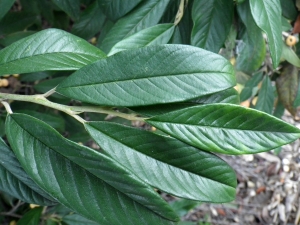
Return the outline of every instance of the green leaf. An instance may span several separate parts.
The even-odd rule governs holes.
[[[39,225],[41,215],[42,215],[43,208],[42,207],[38,207],[38,208],[31,209],[30,211],[25,214],[24,215],[17,223],[17,225]]]
[[[105,57],[104,53],[84,40],[61,30],[55,29],[46,29],[16,42],[0,51],[0,74],[6,74],[23,73],[36,72],[46,70],[76,70],[97,60]]]
[[[257,72],[259,73],[254,74],[246,83],[244,88],[243,89],[240,95],[240,98],[241,102],[245,101],[250,98],[254,96],[257,92],[258,88],[257,87],[260,82],[263,78],[263,73],[261,72]],[[256,91],[255,89],[256,87]]]
[[[58,0],[52,0],[59,8],[65,12],[71,17],[76,20],[80,19],[79,18],[80,12],[80,0],[62,0],[64,1]]]
[[[282,11],[282,15],[286,18],[293,21],[296,19],[298,13],[297,10],[294,0],[280,0]]]
[[[212,104],[200,106],[196,106],[186,109],[176,111],[151,118],[146,121],[164,132],[186,143],[207,151],[216,152],[227,154],[251,154],[270,150],[291,142],[300,137],[300,130],[274,117],[259,111],[235,105],[220,103],[222,104]]]
[[[191,102],[192,102],[200,104],[220,103],[224,103],[239,104],[240,102],[239,95],[236,89],[234,88],[229,88],[229,89],[208,95],[203,96],[197,99],[192,100]]]
[[[87,40],[95,36],[101,29],[104,23],[106,18],[102,12],[100,11],[100,7],[98,3],[98,1],[96,1],[86,9],[81,15],[78,21],[73,25],[72,29],[72,33]]]
[[[10,9],[13,4],[14,4],[15,0],[1,0],[0,5],[0,21]]]
[[[241,19],[246,28],[246,30],[243,35],[241,41],[238,46],[238,56],[236,62],[236,69],[244,72],[248,74],[251,74],[260,68],[265,59],[266,51],[266,45],[262,33],[260,29],[256,24],[252,16],[250,8],[249,1],[245,2],[237,6],[238,12]]]
[[[255,109],[265,112],[269,114],[272,114],[273,110],[275,97],[274,92],[274,88],[272,85],[270,78],[267,76],[265,76],[264,80],[263,80],[261,88],[258,95],[258,99],[256,105],[255,104]]]
[[[24,31],[27,28],[36,23],[36,24],[40,23],[40,17],[35,14],[31,13],[23,12],[8,12],[5,17],[4,16],[0,23],[0,35],[5,35],[13,33],[20,31]]]
[[[119,164],[106,156],[89,148],[79,145],[64,138],[52,128],[43,122],[25,114],[10,114],[6,124],[7,136],[12,147],[17,157],[24,169],[32,178],[36,183],[53,196],[61,203],[78,213],[101,224],[137,225],[142,224],[173,224],[154,213],[148,209],[150,208],[167,217],[176,217],[171,210],[167,211],[168,204],[161,199],[157,193],[156,193]],[[139,203],[133,200],[134,199],[139,199]],[[143,206],[140,202],[147,204]],[[151,190],[153,194],[149,194]]]
[[[4,46],[7,46],[21,39],[29,36],[37,32],[33,31],[21,31],[19,32],[13,33],[9,35],[8,35],[4,38],[0,39],[0,44]]]
[[[183,143],[175,139],[158,135],[142,130],[106,122],[86,122],[85,127],[97,143],[106,153],[133,172],[143,180],[155,187],[166,192],[179,197],[195,200],[214,202],[225,202],[233,200],[235,196],[236,179],[235,174],[230,166],[216,156],[199,150]]]
[[[102,10],[105,14],[110,20],[115,21],[123,16],[129,12],[136,6],[141,2],[144,0],[98,0],[99,3],[102,9]]]
[[[131,49],[143,47],[153,45],[167,44],[171,38],[173,34],[175,28],[174,24],[159,24],[152,27],[147,28],[136,33],[122,40],[112,47],[112,48],[108,55],[112,55],[118,52]]]
[[[293,65],[297,67],[300,67],[300,60],[296,53],[295,52],[292,48],[284,44],[283,45],[282,53],[281,57]]]
[[[177,212],[177,214],[181,216],[182,217],[187,214],[190,210],[194,209],[198,204],[199,206],[199,202],[189,200],[185,199],[181,199],[174,201],[170,203],[172,208]]]
[[[281,6],[279,0],[250,0],[250,6],[252,15],[258,27],[265,32],[268,38],[270,52],[273,63],[273,68],[277,67],[279,63],[282,51],[282,47],[283,43],[282,44],[281,21]]]
[[[23,169],[15,156],[9,147],[5,143],[0,137],[0,190],[25,202],[38,204],[41,205],[52,205],[56,204],[56,200],[51,197],[38,186],[34,182],[27,174]]]
[[[71,215],[64,216],[62,219],[62,221],[69,225],[98,225],[98,224],[81,216],[77,214],[69,214]]]
[[[102,105],[121,106],[131,106],[150,105],[162,103],[178,102],[195,98],[227,89],[235,85],[235,78],[232,65],[222,57],[213,53],[195,47],[180,45],[163,45],[159,46],[151,46],[121,52],[106,59],[98,61],[81,69],[73,74],[61,83],[56,89],[58,93],[84,102]],[[85,77],[84,81],[81,77]]]
[[[197,0],[193,2],[192,15],[194,25],[191,36],[191,44],[198,47],[206,49],[213,52],[218,53],[225,41],[230,30],[233,18],[234,6],[233,1],[223,0],[213,0],[209,1],[203,0]]]
[[[300,83],[299,74],[298,77],[298,86],[295,99],[293,103],[293,107],[297,107],[300,106]]]
[[[104,39],[101,43],[100,47],[104,52],[108,53],[115,44],[125,38],[139,31],[157,24],[164,12],[164,11],[168,4],[170,0],[146,0],[141,4],[134,10],[116,22],[112,28],[109,31]]]

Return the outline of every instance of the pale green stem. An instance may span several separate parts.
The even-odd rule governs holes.
[[[181,0],[180,3],[179,8],[176,15],[174,23],[175,26],[180,22],[183,16],[184,12],[185,0]]]
[[[108,114],[120,117],[129,120],[143,121],[146,119],[144,118],[139,117],[135,114],[127,114],[115,111],[115,110],[104,107],[96,106],[69,106],[56,103],[52,102],[45,98],[45,95],[51,94],[55,93],[51,90],[45,94],[41,95],[20,95],[14,94],[0,93],[0,100],[5,104],[3,104],[8,112],[8,113],[12,113],[12,112],[8,110],[7,105],[8,106],[10,110],[8,103],[2,101],[7,100],[12,100],[30,102],[38,104],[64,112],[73,117],[77,120],[82,123],[87,122],[76,114],[79,114],[85,112],[92,112],[99,113]]]
[[[3,101],[2,101],[1,102],[5,108],[8,113],[11,114],[13,113],[11,109],[9,104],[7,102]]]

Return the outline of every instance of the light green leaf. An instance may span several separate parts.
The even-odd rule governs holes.
[[[132,106],[151,105],[161,103],[179,102],[195,98],[227,89],[235,85],[235,78],[232,65],[222,57],[216,54],[194,47],[182,45],[162,45],[158,46],[151,46],[121,52],[106,59],[98,61],[81,69],[73,74],[61,83],[56,89],[58,93],[84,102],[102,105],[121,106]]]
[[[250,6],[252,15],[258,27],[265,32],[268,38],[269,47],[273,64],[273,68],[277,67],[279,63],[282,51],[282,47],[283,43],[282,44],[281,21],[281,6],[279,0],[250,0]]]
[[[283,44],[282,54],[281,57],[293,65],[297,67],[300,67],[300,60],[299,58],[293,49],[285,44]]]
[[[136,33],[122,40],[115,45],[113,47],[109,53],[108,55],[112,55],[118,52],[131,49],[143,47],[153,45],[167,44],[171,38],[173,34],[175,28],[174,24],[159,24],[152,27],[147,28]]]
[[[52,205],[56,204],[56,200],[51,197],[38,186],[34,182],[26,173],[21,166],[14,154],[1,138],[0,139],[0,190],[25,202],[38,204],[41,205]]]
[[[235,196],[236,179],[234,172],[230,166],[216,156],[199,150],[183,143],[175,139],[158,135],[142,130],[106,122],[89,122],[84,125],[94,139],[105,152],[107,154],[132,171],[143,180],[155,187],[166,192],[179,197],[195,200],[214,202],[227,202],[233,200]]]
[[[257,87],[260,82],[263,78],[263,73],[261,72],[259,72],[255,74],[246,82],[245,86],[242,91],[240,95],[240,98],[241,102],[245,101],[250,98],[254,96],[257,92],[257,90],[254,94],[254,88],[255,88],[259,89]]]
[[[80,15],[80,0],[52,0],[59,8],[65,12],[71,17],[76,20],[78,20]]]
[[[24,215],[17,223],[17,225],[39,225],[41,215],[42,215],[43,208],[42,207],[38,207],[38,208],[31,209],[30,211],[25,214]]]
[[[255,106],[255,109],[265,112],[269,114],[272,114],[273,110],[275,97],[274,92],[274,88],[272,85],[270,78],[267,76],[266,76],[263,81],[261,88],[259,92],[258,98],[257,102]]]
[[[173,224],[148,209],[154,210],[161,215],[175,219],[171,210],[167,211],[168,205],[156,193],[119,164],[106,156],[89,148],[79,145],[64,138],[50,126],[30,116],[23,114],[10,114],[6,123],[7,136],[12,148],[25,171],[29,174],[36,183],[53,196],[61,203],[78,213],[101,224],[106,225],[116,224],[116,225],[165,224]],[[151,196],[150,189],[154,193]],[[137,198],[139,202],[132,200]]]
[[[260,29],[256,24],[252,16],[250,8],[249,1],[245,1],[245,2],[237,6],[238,12],[241,19],[246,28],[246,30],[242,36],[242,39],[238,46],[239,50],[238,55],[236,62],[236,69],[244,72],[248,74],[251,74],[256,71],[260,68],[265,59],[266,53],[266,45],[262,33]]]
[[[108,53],[115,44],[125,38],[139,31],[157,24],[164,12],[170,0],[147,0],[141,4],[134,10],[116,22],[114,26],[110,29],[108,33],[102,42],[101,41],[100,49],[107,53]]]
[[[21,73],[36,72],[46,70],[76,70],[99,59],[106,57],[104,53],[84,40],[64,31],[56,29],[46,29],[16,42],[0,51],[0,75],[7,74]]]
[[[15,0],[1,0],[0,5],[0,21],[10,9],[13,4],[14,4]]]
[[[198,47],[206,49],[213,52],[218,53],[225,41],[230,30],[233,18],[234,6],[233,1],[223,0],[209,0],[211,1],[203,0],[197,0],[193,2],[192,15],[194,25],[191,36],[191,44]]]
[[[141,2],[144,0],[98,0],[99,3],[102,9],[102,10],[105,14],[110,20],[114,21],[120,18],[129,12],[136,6]]]
[[[251,154],[270,150],[291,142],[300,137],[300,130],[293,126],[265,113],[255,110],[235,105],[220,103],[222,104],[212,104],[188,108],[161,115],[148,119],[147,122],[168,134],[186,143],[207,151],[216,152],[227,154]]]
[[[81,15],[79,19],[73,26],[71,32],[77,36],[81,37],[85,39],[89,39],[91,38],[100,31],[105,21],[105,15],[101,12],[100,7],[98,1],[96,1],[88,7]]]

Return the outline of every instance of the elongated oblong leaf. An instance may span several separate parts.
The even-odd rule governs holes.
[[[257,93],[253,93],[254,88],[258,86],[259,82],[263,79],[263,73],[261,72],[259,72],[255,74],[246,82],[245,86],[242,91],[240,95],[240,99],[242,102],[245,101],[251,97],[252,97]]]
[[[139,31],[151,26],[156,25],[159,21],[165,10],[170,0],[147,0],[141,4],[130,13],[119,20],[113,26],[109,31],[104,39],[101,43],[100,47],[104,52],[108,53],[113,46],[118,42],[127,37]]]
[[[234,9],[233,1],[221,0],[209,0],[211,1],[203,0],[197,0],[193,2],[192,15],[194,25],[191,36],[191,44],[195,46],[209,50],[213,52],[217,53],[223,45],[225,41],[230,30],[231,25],[233,17],[233,13]]]
[[[260,89],[257,102],[255,106],[255,109],[265,112],[269,114],[272,114],[273,110],[275,97],[274,92],[274,88],[272,85],[270,78],[267,76],[266,76],[263,81],[262,84],[261,89]],[[297,83],[296,84],[297,86]]]
[[[283,43],[282,41],[281,24],[281,6],[279,0],[250,0],[250,6],[252,15],[258,27],[259,27],[265,32],[267,36],[269,41],[269,45],[271,56],[273,63],[273,67],[276,68],[279,63],[282,51],[282,47]]]
[[[232,200],[235,196],[236,177],[232,168],[227,164],[216,156],[199,150],[183,143],[175,139],[154,134],[146,131],[106,122],[89,122],[84,125],[94,139],[106,153],[132,171],[143,180],[155,187],[173,195],[184,198],[201,201],[218,202],[227,202]]]
[[[160,103],[177,102],[195,98],[227,89],[235,85],[235,78],[232,65],[222,57],[213,53],[195,47],[180,45],[162,45],[160,46],[153,46],[125,51],[121,52],[106,59],[98,61],[81,69],[73,74],[61,83],[56,89],[57,92],[66,96],[72,98],[85,102],[103,105],[124,106],[128,106],[151,105]]]
[[[70,16],[74,19],[77,20],[79,18],[80,12],[80,0],[52,0],[56,5]]]
[[[36,204],[43,205],[52,205],[56,204],[56,200],[51,197],[38,186],[34,182],[26,173],[21,166],[17,159],[13,153],[0,137],[0,190],[23,201]]]
[[[173,34],[175,28],[174,24],[159,24],[152,27],[148,28],[147,28],[128,37],[119,42],[115,45],[113,47],[109,53],[108,55],[112,55],[120,51],[143,47],[153,45],[167,44],[171,38]]]
[[[12,5],[14,4],[15,0],[1,0],[0,5],[0,20],[2,19],[4,15],[8,12]]]
[[[227,154],[245,154],[261,152],[270,150],[291,142],[300,137],[300,130],[274,117],[262,112],[235,105],[219,103],[221,104],[210,104],[201,106],[197,106],[172,112],[154,117],[147,120],[147,122],[168,134],[186,143],[207,151],[216,152]]]
[[[126,169],[122,170],[127,179],[123,178],[120,173],[122,167],[111,159],[97,152],[65,139],[50,126],[30,116],[22,114],[10,114],[6,122],[7,137],[18,159],[26,172],[31,176],[34,181],[58,200],[58,201],[76,212],[101,224],[109,225],[113,224],[122,225],[126,224],[130,225],[135,224],[172,224],[172,222],[166,220],[151,211],[140,203],[134,201],[125,194],[111,186],[112,185],[121,187],[121,183],[126,187],[125,183],[130,182],[137,188],[143,189],[142,182],[136,185],[132,178],[129,182],[129,176],[126,176]],[[99,178],[99,176],[109,178],[105,181]],[[97,177],[94,175],[100,173]]]
[[[26,38],[20,40],[7,47],[0,51],[0,75],[7,74],[34,72],[48,70],[76,70],[99,59],[106,57],[104,53],[84,40],[64,31],[56,29],[47,29],[39,32]]]

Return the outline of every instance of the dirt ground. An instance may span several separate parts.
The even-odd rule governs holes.
[[[190,221],[206,221],[213,225],[293,225],[300,224],[300,187],[299,183],[300,177],[300,140],[283,147],[277,155],[274,151],[254,155],[230,156],[219,155],[232,166],[236,172],[238,181],[236,200],[234,202],[223,204],[202,204],[189,212],[184,219]],[[286,112],[283,118],[286,122],[291,123],[300,129],[300,121],[296,121]]]

